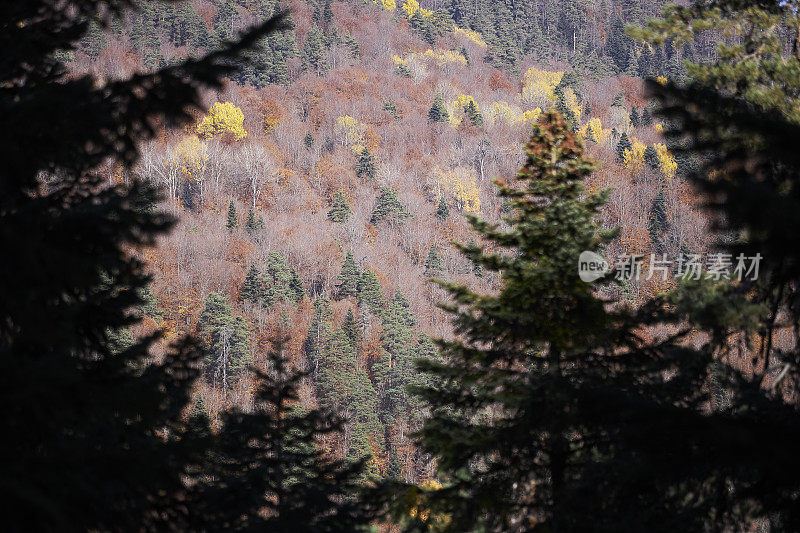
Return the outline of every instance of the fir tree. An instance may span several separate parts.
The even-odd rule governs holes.
[[[447,219],[449,215],[449,206],[447,201],[443,195],[439,200],[436,212],[436,217],[443,221]]]
[[[399,222],[411,216],[404,208],[397,195],[396,190],[386,187],[381,187],[381,192],[376,200],[376,204],[370,219],[370,223],[375,224],[385,221],[392,223]]]
[[[324,35],[315,23],[309,32],[301,52],[302,64],[303,69],[313,71],[320,75],[328,68],[325,59]]]
[[[342,329],[350,341],[351,345],[355,348],[357,348],[359,343],[360,337],[359,328],[352,310],[349,308],[342,325]]]
[[[616,153],[618,161],[624,161],[624,154],[626,150],[632,150],[632,145],[626,133],[624,131],[620,137],[616,147]]]
[[[428,114],[428,121],[432,123],[445,123],[449,122],[450,118],[449,114],[445,106],[441,95],[437,93]]]
[[[652,116],[648,108],[644,108],[641,115],[640,122],[641,126],[648,126],[652,124]]]
[[[341,191],[337,191],[334,195],[333,202],[331,208],[327,213],[327,217],[331,222],[344,223],[352,212],[345,196]]]
[[[438,277],[445,271],[437,251],[435,245],[431,245],[429,252],[425,261],[425,277]]]
[[[658,153],[655,148],[651,145],[646,147],[644,154],[644,159],[650,168],[654,170],[658,169],[660,162],[659,158]]]
[[[258,270],[255,265],[251,265],[247,273],[240,290],[239,300],[255,303],[260,303],[263,297],[263,289],[262,282]]]
[[[250,208],[248,212],[248,216],[245,225],[245,229],[247,233],[252,234],[258,230],[263,228],[263,220],[259,216],[257,219],[254,209]]]
[[[632,126],[635,127],[639,127],[641,124],[641,119],[638,110],[636,106],[633,106],[631,111],[630,114],[630,121]]]
[[[225,296],[218,292],[210,292],[206,299],[205,305],[197,325],[198,331],[204,341],[206,350],[207,376],[211,383],[225,387],[233,385],[251,362],[249,350],[247,325],[241,316],[234,316]]]
[[[653,248],[656,253],[662,253],[662,248],[660,238],[667,226],[667,217],[666,204],[663,184],[659,189],[650,207],[647,226],[653,244]]]
[[[337,279],[338,283],[336,291],[337,300],[358,295],[358,287],[359,279],[361,274],[354,260],[352,252],[347,252],[346,256],[339,275]]]
[[[231,233],[238,225],[238,218],[236,208],[234,202],[231,200],[228,207],[226,223],[226,227]]]
[[[332,322],[333,314],[329,300],[325,298],[319,298],[314,301],[314,314],[311,321],[303,347],[303,351],[313,370],[314,377],[318,376],[320,368],[325,352],[325,348],[328,343],[333,330]]]
[[[365,145],[359,156],[356,166],[356,176],[363,181],[374,181],[376,176],[376,167],[374,159],[369,149]]]
[[[379,281],[375,273],[371,270],[367,269],[362,272],[358,284],[358,300],[366,305],[368,310],[375,315],[380,315],[383,311],[384,304],[385,305],[381,288]]]
[[[464,109],[466,116],[472,125],[476,127],[479,127],[483,125],[483,118],[476,105],[474,101],[470,100]]]

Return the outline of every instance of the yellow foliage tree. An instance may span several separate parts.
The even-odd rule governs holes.
[[[437,166],[434,170],[438,183],[445,191],[451,195],[459,211],[475,213],[480,211],[480,191],[477,186],[476,182],[476,178],[472,170],[459,167],[448,171]]]
[[[576,119],[576,123],[580,123],[584,109],[584,105],[578,101],[578,97],[572,88],[568,87],[563,90],[564,96],[564,102],[567,108],[572,112]]]
[[[244,128],[244,115],[241,109],[229,102],[216,102],[211,107],[208,113],[197,126],[197,134],[206,139],[218,135],[228,133],[233,134],[235,140],[240,140],[246,137],[247,133]]]
[[[563,76],[563,71],[552,72],[531,67],[526,72],[523,77],[523,83],[522,96],[524,100],[540,107],[547,106],[551,102],[555,100],[555,88],[561,80]]]
[[[462,36],[468,39],[474,43],[486,49],[487,44],[482,37],[480,33],[469,29],[464,29],[456,27],[454,29],[454,35],[458,37],[458,36]]]
[[[634,171],[640,170],[644,164],[644,153],[647,146],[637,139],[632,137],[632,149],[625,149],[623,153],[624,168]]]
[[[657,153],[659,162],[659,168],[664,176],[669,179],[671,179],[675,177],[677,170],[677,163],[674,158],[665,145],[661,143],[656,143],[654,147]]]

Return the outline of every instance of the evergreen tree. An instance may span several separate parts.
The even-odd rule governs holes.
[[[238,218],[236,208],[234,202],[231,200],[228,207],[226,223],[226,227],[229,231],[233,231],[238,225]]]
[[[249,350],[247,325],[241,316],[233,316],[225,295],[219,292],[211,292],[207,297],[197,327],[199,334],[204,341],[206,350],[207,376],[210,382],[216,385],[229,386],[237,381],[240,376],[252,361]]]
[[[263,297],[263,285],[258,270],[255,265],[251,265],[242,284],[239,297],[240,301],[246,301],[254,303],[260,303]]]
[[[375,273],[371,270],[367,269],[362,272],[358,284],[358,301],[364,303],[369,311],[375,315],[379,315],[383,312],[384,302],[381,287],[378,279]]]
[[[280,302],[292,302],[297,303],[304,297],[305,293],[302,283],[296,271],[288,266],[284,257],[281,253],[276,251],[268,254],[266,270],[264,274],[264,288],[262,304],[268,307]]]
[[[342,299],[358,295],[358,285],[361,274],[354,260],[352,252],[347,252],[341,271],[337,279],[338,283],[336,293],[338,299]]]
[[[325,59],[324,36],[318,26],[314,24],[309,32],[301,52],[302,66],[304,70],[309,70],[321,75],[327,68],[327,64]]]
[[[638,127],[641,125],[641,121],[640,116],[638,110],[636,106],[633,106],[631,111],[630,114],[630,121],[632,126],[634,127]]]
[[[476,105],[474,100],[470,100],[465,107],[465,112],[466,116],[472,125],[476,127],[479,127],[483,125],[483,118]]]
[[[428,121],[432,123],[445,123],[449,122],[450,118],[449,114],[445,106],[441,95],[437,93],[428,114]]]
[[[365,146],[361,152],[358,159],[355,171],[358,178],[364,181],[374,181],[376,176],[376,166],[372,155],[367,146]]]
[[[399,222],[411,216],[404,208],[397,195],[396,190],[386,187],[381,187],[381,192],[376,200],[376,204],[370,219],[370,223],[375,224],[385,221],[392,223]]]
[[[499,194],[511,205],[502,227],[471,218],[472,227],[487,240],[511,252],[489,252],[477,246],[460,247],[467,257],[502,276],[498,294],[477,294],[461,284],[443,284],[460,304],[449,308],[459,338],[441,342],[446,360],[420,364],[440,382],[414,389],[428,402],[432,415],[425,423],[418,442],[426,452],[437,454],[443,490],[424,492],[422,505],[433,515],[447,515],[445,530],[516,530],[516,525],[534,523],[557,531],[598,530],[597,517],[602,515],[602,530],[639,529],[663,519],[671,527],[683,520],[669,513],[684,500],[681,485],[687,478],[677,478],[663,466],[665,449],[673,446],[668,436],[677,429],[676,405],[702,405],[701,382],[693,368],[682,374],[673,357],[656,357],[668,347],[656,344],[643,350],[636,330],[652,320],[648,306],[635,315],[622,308],[609,310],[592,285],[581,280],[574,265],[582,251],[600,249],[616,232],[601,229],[597,219],[608,192],[588,193],[581,184],[594,167],[583,155],[580,142],[557,113],[549,112],[535,129],[527,150],[528,158],[513,185],[498,181]],[[653,307],[659,320],[664,318],[661,301]],[[684,448],[677,447],[670,459],[680,459]],[[632,512],[634,501],[646,504]],[[666,382],[664,372],[674,372]]]
[[[2,145],[4,165],[0,182],[0,221],[3,258],[0,262],[0,356],[4,381],[1,401],[10,408],[4,420],[0,474],[0,495],[5,505],[4,522],[9,530],[56,531],[110,531],[203,530],[217,528],[218,522],[188,519],[187,488],[198,480],[192,467],[207,448],[208,424],[186,424],[184,413],[190,410],[202,353],[190,338],[160,347],[158,357],[153,352],[156,335],[126,337],[143,315],[138,310],[147,304],[142,295],[150,280],[136,251],[149,247],[172,226],[173,219],[158,208],[161,197],[150,185],[135,178],[110,185],[104,170],[110,162],[131,170],[136,160],[136,148],[155,136],[154,123],[190,124],[188,109],[201,105],[200,92],[220,86],[238,52],[231,46],[212,58],[191,59],[177,67],[102,83],[89,73],[74,72],[61,62],[67,55],[57,51],[78,49],[88,21],[103,21],[122,6],[116,2],[81,2],[64,6],[41,0],[3,4],[1,100],[7,125]],[[277,25],[274,19],[255,28],[245,37],[245,45]],[[124,350],[112,336],[123,336]]]
[[[360,337],[359,328],[351,308],[348,311],[343,322],[342,329],[347,336],[351,344],[355,348],[357,348],[359,343]]]
[[[641,126],[648,126],[652,124],[652,116],[650,112],[647,108],[644,108],[642,112],[640,122]]]
[[[337,223],[344,223],[352,212],[352,211],[344,195],[341,191],[337,191],[334,195],[333,202],[331,208],[328,212],[327,216],[330,221]]]
[[[328,343],[333,330],[332,322],[333,314],[329,300],[325,298],[319,298],[314,301],[314,314],[303,346],[303,350],[313,370],[313,375],[317,377],[323,360],[325,347]]]
[[[616,153],[618,161],[624,161],[624,154],[626,150],[632,150],[632,144],[629,139],[626,133],[624,131],[620,137],[616,147]]]
[[[261,383],[256,394],[255,407],[252,412],[234,411],[223,415],[222,430],[213,435],[214,453],[207,456],[200,466],[199,483],[193,487],[186,503],[192,513],[200,516],[199,525],[208,522],[233,530],[296,531],[353,531],[367,528],[374,519],[376,510],[353,496],[361,490],[367,456],[356,457],[354,462],[329,459],[317,443],[344,430],[342,419],[328,410],[303,408],[300,403],[299,390],[304,374],[291,371],[279,346],[268,354],[269,373],[259,373]]]
[[[659,254],[663,252],[660,240],[661,236],[665,230],[667,225],[667,216],[665,196],[664,191],[665,187],[662,185],[659,189],[651,205],[649,213],[647,226],[653,245],[654,251]]]
[[[437,251],[435,245],[432,245],[429,250],[425,263],[425,277],[438,277],[444,272],[444,268],[442,264]]]
[[[644,154],[644,159],[646,163],[650,168],[654,170],[658,169],[660,162],[659,158],[658,153],[655,148],[651,145],[646,147]]]
[[[351,34],[347,31],[344,37],[344,43],[347,48],[350,52],[352,58],[356,60],[360,60],[360,44],[353,38]]]
[[[259,217],[257,218],[255,212],[253,208],[249,208],[248,215],[245,225],[245,229],[247,233],[252,234],[256,231],[263,228],[263,220]]]
[[[443,221],[447,219],[449,215],[449,206],[444,196],[440,197],[436,212],[436,217]]]

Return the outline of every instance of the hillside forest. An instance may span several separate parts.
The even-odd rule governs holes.
[[[95,413],[97,427],[80,437],[135,447],[142,427],[141,462],[164,461],[163,499],[128,493],[79,529],[248,528],[283,516],[275,532],[305,518],[298,502],[314,502],[307,531],[347,531],[362,523],[384,531],[584,531],[586,516],[606,516],[594,530],[729,530],[789,531],[798,526],[796,461],[782,444],[773,453],[795,477],[765,467],[769,445],[797,437],[796,291],[793,252],[774,244],[778,236],[794,242],[796,184],[768,181],[796,169],[793,151],[774,139],[792,137],[797,120],[797,12],[790,1],[755,7],[719,0],[668,5],[660,0],[258,0],[108,1],[73,1],[77,19],[46,0],[41,10],[4,7],[8,46],[21,56],[3,89],[9,110],[27,101],[13,91],[59,85],[75,91],[52,103],[78,156],[48,132],[7,140],[19,154],[11,171],[31,176],[8,201],[36,197],[49,222],[26,222],[35,209],[0,212],[47,243],[74,242],[50,262],[27,246],[5,269],[10,280],[25,269],[23,257],[49,264],[23,276],[42,278],[62,261],[76,268],[46,279],[54,316],[52,336],[30,328],[39,312],[12,309],[12,301],[34,301],[9,285],[2,350],[81,353],[80,373],[105,393],[87,392],[80,412],[106,393],[123,408]],[[675,272],[588,284],[577,279],[577,258],[583,249],[597,251],[614,266],[637,256],[645,274],[662,258],[687,259],[728,250],[781,258],[762,285],[735,284],[730,277],[684,283]],[[114,491],[53,494],[32,483],[20,506],[34,516],[43,498],[53,498],[48,527],[94,513],[83,498],[115,499]],[[80,26],[46,53],[13,42],[13,32],[39,31],[37,19]],[[10,391],[31,398],[20,382],[68,371],[41,362],[27,370]],[[277,465],[287,453],[321,472],[316,479]],[[84,217],[108,209],[100,225],[57,215],[75,201]],[[38,434],[17,414],[18,446]],[[114,308],[101,328],[98,309],[81,307],[89,299]],[[141,386],[113,388],[115,376],[142,376]],[[754,213],[756,201],[783,222],[781,227]],[[93,177],[63,189],[63,179],[72,172]],[[38,155],[25,139],[54,145]],[[85,292],[60,289],[58,283],[85,284]],[[130,399],[139,395],[152,403],[144,412]],[[80,455],[69,438],[60,453]],[[102,434],[123,418],[122,433]],[[41,395],[58,404],[55,388]],[[112,371],[97,362],[117,359]],[[32,407],[36,420],[50,415]]]

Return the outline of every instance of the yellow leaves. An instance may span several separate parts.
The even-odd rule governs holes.
[[[391,57],[397,68],[401,65],[407,65],[409,61],[417,60],[430,61],[435,62],[437,66],[443,66],[450,63],[466,66],[467,62],[466,58],[459,51],[436,49],[438,50],[429,49],[422,53],[414,52],[407,53],[404,59],[396,54]]]
[[[523,83],[522,96],[525,101],[541,107],[546,106],[556,98],[554,90],[563,77],[563,71],[552,72],[532,67],[526,71],[523,77]]]
[[[663,125],[660,123],[656,123],[654,127],[654,129],[660,133],[663,133]]]
[[[564,96],[564,102],[567,108],[573,113],[576,120],[576,123],[580,123],[582,116],[584,108],[583,104],[579,102],[576,94],[572,88],[568,87],[563,90]]]
[[[395,0],[381,0],[382,6],[387,10],[391,12],[395,10],[396,8],[396,4]]]
[[[647,146],[637,139],[632,137],[632,149],[625,149],[623,153],[623,159],[624,167],[629,170],[636,171],[640,170],[644,164],[644,153]]]
[[[421,8],[417,0],[406,0],[402,8],[405,13],[409,19],[416,13],[419,12],[419,15],[424,18],[428,18],[434,14],[434,12],[425,8]]]
[[[477,186],[476,179],[473,170],[459,167],[451,170],[446,170],[439,167],[435,167],[434,172],[438,183],[447,193],[451,195],[459,211],[475,213],[480,211],[480,191]]]
[[[206,139],[220,134],[231,133],[236,141],[243,139],[247,134],[243,126],[244,120],[244,116],[242,110],[230,102],[216,102],[211,107],[208,113],[197,126],[197,134]]]
[[[667,78],[663,76],[659,76],[656,78],[656,82],[665,87],[668,82]]]
[[[532,123],[536,121],[541,113],[541,109],[537,108],[530,110],[524,111],[518,106],[509,104],[505,101],[494,102],[489,106],[487,111],[483,117],[491,123],[495,123],[502,121],[512,125],[520,125],[528,123]]]
[[[611,138],[611,129],[604,129],[601,120],[598,118],[592,118],[579,130],[579,134],[583,137],[593,140],[599,145],[604,146],[608,145]]]
[[[461,36],[466,38],[476,44],[486,49],[487,44],[482,37],[480,33],[472,30],[455,27],[454,30],[454,35],[457,37]]]
[[[344,136],[343,144],[349,146],[354,153],[359,153],[363,150],[365,142],[364,136],[365,136],[366,127],[357,120],[349,115],[337,117],[337,124],[336,129],[339,134]]]
[[[451,126],[458,126],[463,120],[465,107],[471,102],[475,105],[476,109],[480,109],[477,103],[471,95],[466,95],[459,93],[458,97],[452,101],[445,104],[445,108],[447,109],[449,116]]]
[[[657,153],[659,162],[659,168],[666,178],[671,179],[675,177],[677,170],[677,163],[674,158],[665,145],[661,143],[656,143],[654,147]]]
[[[187,178],[197,182],[201,182],[209,157],[207,144],[195,135],[188,135],[181,140],[173,150],[170,159],[171,163],[179,167],[183,175]]]

